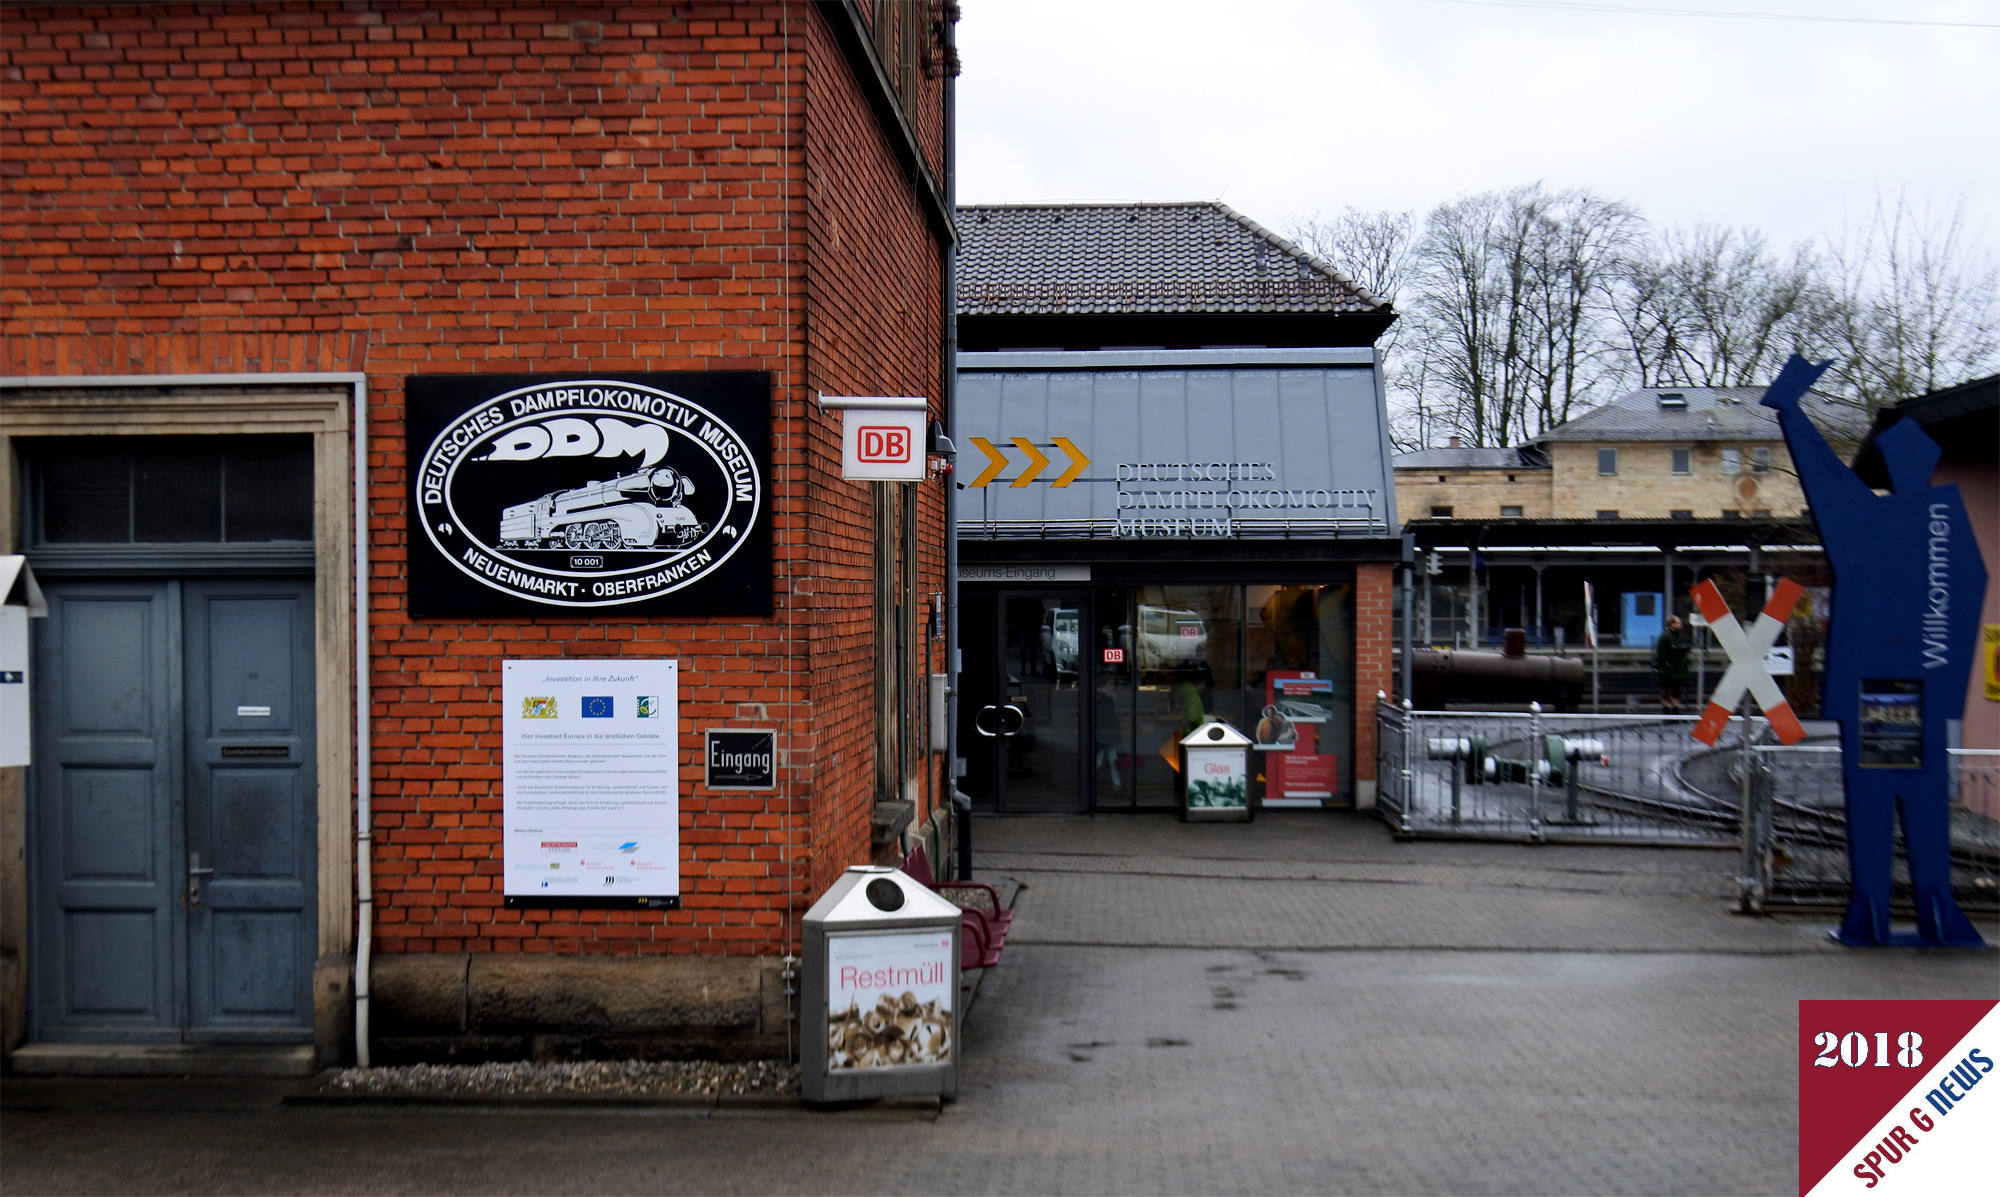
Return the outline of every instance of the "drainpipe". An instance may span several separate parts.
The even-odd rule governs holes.
[[[1412,699],[1414,647],[1415,593],[1417,582],[1417,555],[1412,534],[1405,533],[1402,539],[1402,603],[1403,609],[1400,668],[1400,697],[1405,700]]]
[[[356,381],[356,413],[353,421],[355,544],[354,555],[355,605],[355,696],[357,933],[354,980],[355,1002],[355,1054],[358,1067],[370,1066],[370,976],[372,960],[372,753],[370,733],[370,646],[367,455],[368,406],[366,376]]]
[[[948,679],[946,694],[946,780],[957,838],[957,872],[959,880],[970,880],[972,864],[972,836],[970,801],[958,788],[960,675],[961,671],[958,510],[960,505],[955,471],[945,473],[947,635],[945,669]],[[956,303],[956,235],[947,242],[943,250],[941,300],[944,339],[942,379],[946,434],[954,449],[959,436],[955,381],[958,346]],[[944,132],[944,204],[954,222],[956,214],[955,161],[955,81],[960,69],[954,31],[961,12],[956,0],[948,0],[943,8]]]

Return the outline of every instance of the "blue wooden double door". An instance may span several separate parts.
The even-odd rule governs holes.
[[[310,1041],[316,933],[315,728],[312,579],[280,578],[49,580],[49,617],[36,623],[34,765],[31,772],[32,1031],[39,1040],[142,1043]]]

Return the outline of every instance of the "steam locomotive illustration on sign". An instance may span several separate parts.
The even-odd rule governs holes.
[[[500,523],[501,549],[566,548],[570,549],[681,548],[696,542],[707,529],[682,502],[694,489],[694,484],[674,468],[650,469],[547,494],[532,501],[504,508]]]

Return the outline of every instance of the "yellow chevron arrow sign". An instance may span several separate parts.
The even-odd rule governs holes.
[[[1068,487],[1090,463],[1090,459],[1085,456],[1072,441],[1065,437],[1057,436],[1052,438],[1055,445],[1071,458],[1072,462],[1071,466],[1050,483],[1057,488]]]
[[[967,486],[972,488],[984,487],[1000,478],[1011,463],[1004,451],[986,438],[974,436],[967,439],[987,458],[987,464]],[[1026,456],[1026,465],[1018,477],[1009,483],[1010,488],[1026,487],[1051,466],[1051,459],[1034,443],[1023,437],[1015,436],[1007,439]],[[1068,437],[1052,437],[1053,446],[1069,459],[1070,465],[1049,482],[1052,487],[1067,487],[1079,477],[1092,461]]]
[[[1011,442],[1028,456],[1029,465],[1010,485],[1011,488],[1021,488],[1030,484],[1049,464],[1049,459],[1030,442],[1023,437],[1010,437]]]
[[[1006,457],[989,441],[981,437],[970,437],[970,443],[988,457],[988,465],[968,486],[972,488],[981,488],[986,486],[1001,474],[1008,464]]]

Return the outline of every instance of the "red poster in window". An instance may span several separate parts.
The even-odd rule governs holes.
[[[1258,723],[1257,744],[1266,753],[1264,765],[1267,782],[1264,800],[1266,806],[1319,806],[1339,793],[1338,755],[1319,752],[1319,737],[1332,719],[1332,682],[1305,671],[1272,671],[1267,674],[1266,703]]]

